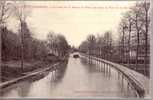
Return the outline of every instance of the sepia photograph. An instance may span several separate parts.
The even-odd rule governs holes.
[[[151,36],[152,32],[151,27],[152,21],[151,8],[152,2],[149,0],[127,0],[117,1],[113,0],[91,1],[40,1],[20,0],[22,1],[14,0],[2,0],[0,3],[0,75],[0,99],[8,99],[12,98],[19,99],[37,98],[56,99],[60,98],[67,99],[71,99],[75,98],[80,99],[151,99],[151,49]]]

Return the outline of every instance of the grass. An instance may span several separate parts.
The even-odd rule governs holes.
[[[67,56],[59,57],[55,55],[51,55],[50,57],[49,55],[47,56],[42,60],[33,60],[35,59],[28,61],[24,61],[23,66],[22,68],[21,65],[21,60],[15,60],[3,61],[1,65],[1,81],[3,82],[11,80],[15,78],[17,78],[30,73],[35,72],[47,67],[56,63],[59,62],[63,61],[68,59],[68,54]]]
[[[24,62],[24,66],[22,70],[21,65],[21,61],[17,61],[11,60],[12,61],[3,62],[2,65],[1,69],[2,71],[1,70],[2,74],[1,72],[2,77],[1,81],[3,82],[6,81],[22,76],[26,74],[26,73],[28,74],[30,72],[36,71],[42,69],[49,66],[46,65],[50,65],[57,62],[52,62],[40,61],[36,61]]]

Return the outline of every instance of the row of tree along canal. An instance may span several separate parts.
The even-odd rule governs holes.
[[[150,20],[149,7],[150,9],[150,3],[146,2],[140,3],[138,3],[127,12],[124,14],[118,28],[118,33],[119,35],[117,39],[115,39],[111,31],[108,31],[103,34],[104,35],[96,35],[98,36],[92,35],[92,34],[88,36],[86,40],[80,45],[79,49],[81,52],[96,56],[110,61],[115,62],[122,64],[143,74],[147,76],[149,76],[150,71],[149,65],[150,61],[149,56],[150,58],[150,39],[149,37],[150,35],[148,31]]]
[[[53,35],[52,36],[53,32],[49,33],[49,34],[46,40],[40,40],[34,37],[33,32],[33,31],[30,27],[27,22],[27,19],[32,11],[28,11],[28,9],[20,6],[24,6],[26,4],[23,2],[14,2],[0,1],[0,11],[2,13],[0,16],[0,27],[1,43],[0,45],[2,49],[1,50],[2,57],[1,58],[2,63],[1,70],[2,81],[6,81],[16,77],[20,77],[23,73],[35,70],[41,68],[42,68],[47,64],[52,64],[67,58],[64,57],[68,54],[69,46],[66,39],[63,35],[59,34]],[[8,28],[10,26],[7,26],[10,22],[9,18],[16,18],[16,21],[19,22],[18,28],[18,32],[14,32]]]

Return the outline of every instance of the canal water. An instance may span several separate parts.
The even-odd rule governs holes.
[[[18,97],[32,97],[40,98],[69,97],[81,97],[86,98],[90,97],[105,98],[132,98],[136,97],[135,91],[134,91],[132,87],[127,84],[127,82],[126,78],[120,79],[122,78],[118,76],[118,72],[113,68],[109,66],[105,66],[104,68],[104,64],[93,61],[89,63],[87,59],[81,57],[79,58],[74,58],[71,54],[68,61],[68,63],[60,67],[64,67],[62,69],[51,72],[47,72],[49,73],[44,77],[38,80],[32,81],[27,81],[21,82],[12,86],[6,90],[5,91],[2,95],[2,96],[7,98]]]

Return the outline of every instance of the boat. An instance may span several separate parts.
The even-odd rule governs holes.
[[[78,54],[74,54],[73,57],[75,58],[79,58],[79,55]]]

